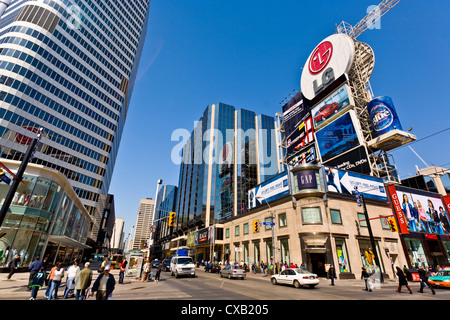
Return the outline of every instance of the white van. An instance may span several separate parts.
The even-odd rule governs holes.
[[[192,258],[187,256],[176,256],[171,259],[170,268],[171,275],[177,277],[181,275],[190,275],[195,278],[195,266]]]

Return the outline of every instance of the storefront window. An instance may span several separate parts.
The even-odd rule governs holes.
[[[346,245],[345,240],[343,239],[336,239],[336,249],[339,266],[339,272],[342,273],[347,273],[351,272],[350,267]]]
[[[267,259],[267,263],[271,264],[273,256],[272,245],[272,241],[267,241],[266,244],[266,250],[267,256],[266,254]]]
[[[374,272],[376,264],[374,251],[369,240],[358,240],[359,244],[361,257],[363,266],[367,268],[369,272]],[[378,256],[379,258],[380,256],[378,248],[376,248]],[[383,265],[381,265],[381,270],[383,270]],[[380,260],[380,264],[382,264],[381,262]]]
[[[405,238],[405,245],[408,252],[408,256],[412,267],[417,269],[419,265],[426,267],[424,268],[428,267],[428,264],[421,240],[419,239]]]
[[[49,211],[54,214],[59,211],[60,200],[63,194],[63,190],[61,186],[57,185],[56,189],[55,193],[56,192],[55,196],[53,198]]]
[[[450,242],[448,241],[444,241],[442,242],[447,256],[448,263],[450,263]]]
[[[261,261],[260,253],[260,249],[259,242],[255,243],[254,244],[254,261],[259,265]]]
[[[42,207],[43,210],[48,211],[49,211],[51,204],[57,193],[57,184],[53,182],[52,182],[48,190],[48,192]]]
[[[22,181],[23,183],[19,184],[19,185],[11,203],[13,205],[15,205],[26,206],[28,203],[36,181],[36,177],[24,176]]]
[[[28,202],[27,206],[33,208],[41,209],[43,204],[49,188],[50,188],[51,182],[51,181],[41,178],[37,178],[34,189],[29,201]]]
[[[290,265],[290,261],[289,246],[289,240],[287,239],[283,239],[280,241],[281,251],[281,261],[284,263],[288,263],[286,264]]]
[[[247,263],[248,266],[249,262],[249,245],[248,243],[244,243],[243,246],[244,258],[244,262]]]

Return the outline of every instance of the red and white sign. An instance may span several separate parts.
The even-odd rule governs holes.
[[[307,99],[311,100],[319,93],[334,81],[342,75],[349,72],[352,66],[355,54],[355,49],[354,40],[345,34],[334,34],[322,41],[311,53],[303,69],[301,80],[301,90],[303,94]]]
[[[409,233],[407,223],[408,225],[407,219],[404,214],[402,208],[401,202],[397,194],[395,187],[395,185],[388,185],[387,188],[389,195],[390,193],[391,201],[393,206],[394,212],[397,216],[397,220],[399,224],[399,230],[401,234],[407,234]]]
[[[450,196],[448,195],[444,195],[446,196],[443,196],[444,203],[446,208],[445,210],[450,217]]]

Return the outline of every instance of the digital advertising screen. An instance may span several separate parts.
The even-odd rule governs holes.
[[[351,111],[350,111],[324,127],[315,133],[320,154],[322,161],[323,162],[327,161],[344,153],[360,145],[359,137],[352,120]]]
[[[320,102],[312,107],[311,112],[314,121],[314,125],[317,130],[322,127],[336,118],[350,108],[354,104],[351,97],[350,88],[345,84],[334,91],[330,95]]]

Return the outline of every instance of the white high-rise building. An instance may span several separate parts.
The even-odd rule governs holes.
[[[141,199],[138,212],[136,221],[134,238],[133,243],[133,249],[142,249],[147,242],[150,236],[150,228],[153,222],[153,211],[154,213],[155,200],[149,198],[146,199]]]

